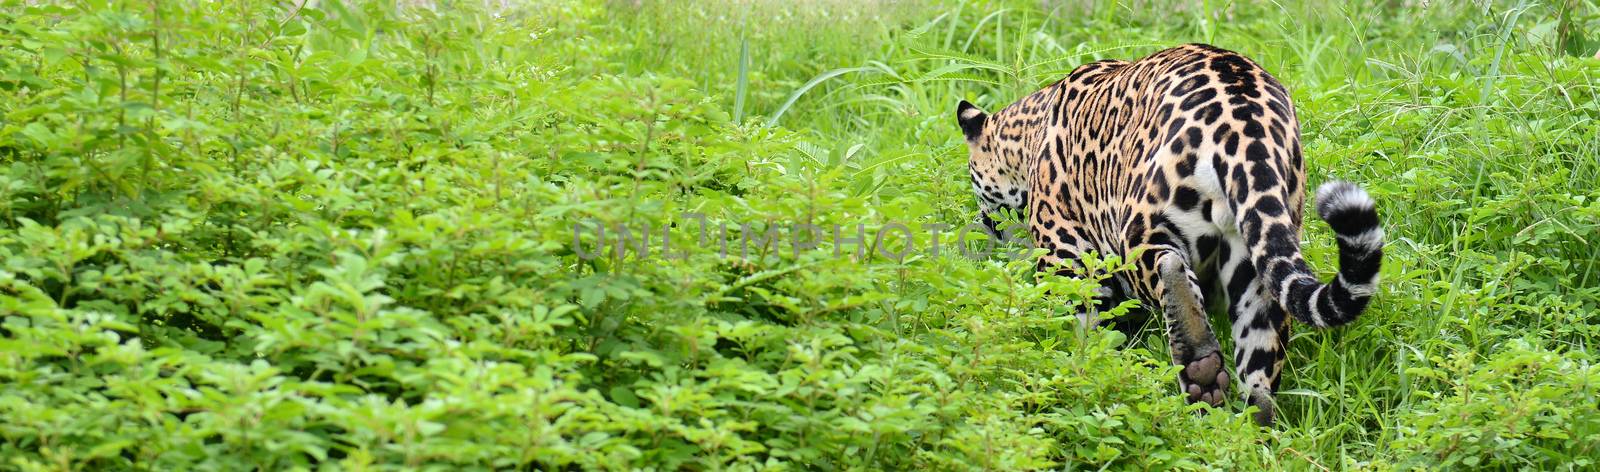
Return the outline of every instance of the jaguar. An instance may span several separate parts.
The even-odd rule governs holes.
[[[1105,278],[1092,308],[1134,299],[1162,314],[1171,360],[1179,368],[1178,387],[1189,402],[1221,407],[1233,379],[1259,425],[1273,424],[1291,318],[1316,328],[1338,327],[1356,320],[1376,293],[1385,237],[1373,199],[1357,185],[1335,179],[1318,187],[1314,210],[1335,232],[1339,267],[1331,281],[1323,284],[1307,263],[1300,248],[1306,177],[1298,120],[1287,89],[1257,63],[1237,53],[1205,44],[1186,44],[1131,61],[1103,60],[1078,66],[1064,78],[991,114],[963,99],[955,112],[969,152],[968,169],[979,207],[978,219],[994,232],[1003,211],[1019,214],[1034,247],[1043,248],[1039,270],[1082,275],[1081,258],[1089,254],[1126,256],[1133,269]],[[1208,299],[1225,309],[1232,333],[1234,376],[1230,377],[1206,311]],[[1085,310],[1085,323],[1100,323]]]

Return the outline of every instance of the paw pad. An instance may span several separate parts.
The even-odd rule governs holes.
[[[1229,376],[1223,369],[1223,363],[1219,352],[1213,352],[1197,359],[1185,363],[1180,375],[1180,381],[1190,403],[1203,402],[1213,406],[1220,406],[1225,397]]]

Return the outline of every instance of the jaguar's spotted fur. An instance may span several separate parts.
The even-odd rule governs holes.
[[[992,214],[1005,207],[1025,214],[1034,244],[1050,250],[1039,264],[1061,270],[1087,251],[1125,255],[1139,253],[1135,272],[1114,279],[1103,292],[1107,299],[1134,296],[1163,312],[1173,362],[1184,367],[1179,374],[1180,387],[1191,400],[1220,405],[1230,380],[1204,310],[1204,297],[1225,297],[1236,343],[1233,359],[1245,400],[1260,408],[1256,421],[1270,425],[1276,411],[1271,399],[1278,386],[1288,334],[1286,314],[1315,327],[1339,326],[1355,319],[1375,292],[1384,238],[1373,202],[1358,186],[1342,182],[1325,183],[1317,192],[1317,212],[1336,232],[1341,270],[1331,283],[1321,284],[1301,256],[1299,244],[1305,178],[1297,120],[1287,90],[1257,64],[1238,54],[1206,45],[1192,44],[1165,50],[1133,62],[1103,60],[1078,67],[1067,77],[989,116],[964,100],[956,111],[970,151],[969,169],[985,222],[993,227]]]

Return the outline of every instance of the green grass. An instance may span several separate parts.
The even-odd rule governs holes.
[[[0,2],[0,385],[0,469],[623,469],[684,470],[1379,469],[1593,469],[1600,450],[1600,372],[1592,346],[1600,337],[1600,58],[1600,6],[1590,2],[1013,1],[859,2],[548,0],[502,7],[473,2],[399,7],[390,2]],[[1159,325],[1133,335],[1077,329],[1073,316],[1094,282],[1036,276],[1026,258],[971,260],[946,256],[853,257],[901,249],[903,241],[871,237],[886,223],[965,225],[975,214],[954,107],[963,98],[995,110],[1092,59],[1134,57],[1195,40],[1239,51],[1259,61],[1291,90],[1302,125],[1311,187],[1334,177],[1359,182],[1377,198],[1389,239],[1380,296],[1359,322],[1331,331],[1295,328],[1274,428],[1254,427],[1240,401],[1204,416],[1178,398]],[[782,246],[718,258],[716,239],[696,244],[690,212],[732,225],[730,246],[739,253],[739,222],[756,232],[797,221],[821,226],[867,224],[867,240],[798,253]],[[581,257],[595,237],[574,235],[574,222],[668,229],[688,258]],[[1307,258],[1326,275],[1337,266],[1331,233],[1315,220],[1305,230]]]

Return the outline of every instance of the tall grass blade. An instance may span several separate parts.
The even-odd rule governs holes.
[[[836,69],[825,72],[812,79],[791,93],[780,107],[776,110],[768,121],[767,126],[776,126],[779,120],[793,105],[800,97],[816,86],[830,79],[849,73],[873,71],[877,68],[864,66]]]
[[[748,86],[749,52],[749,43],[747,38],[743,38],[740,44],[740,53],[738,66],[733,119],[734,123],[742,123],[743,119],[745,102]]]

